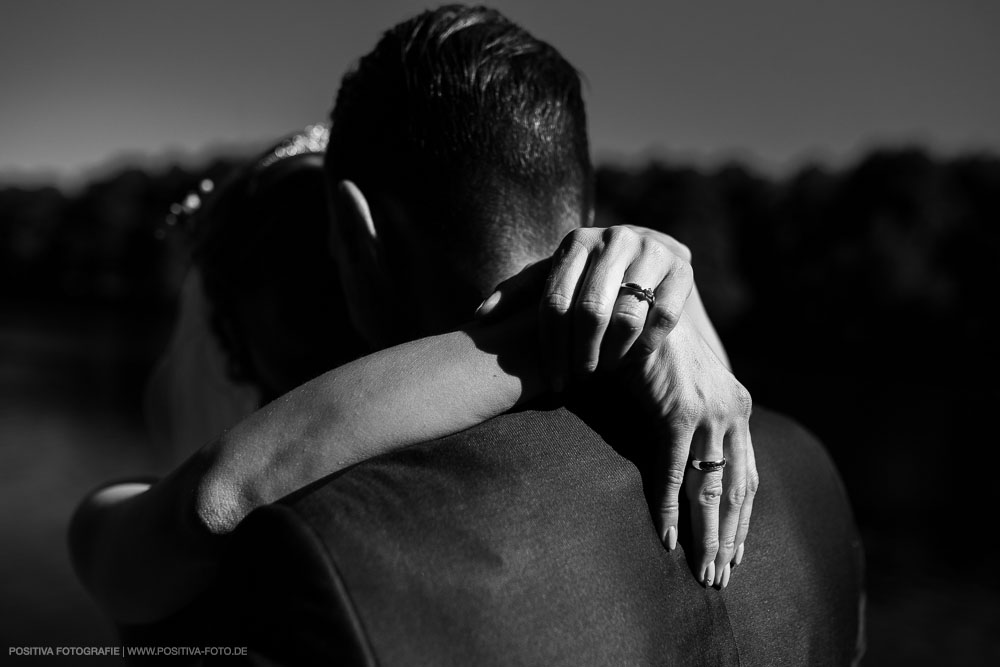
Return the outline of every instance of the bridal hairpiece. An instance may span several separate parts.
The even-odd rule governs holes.
[[[259,168],[265,168],[278,161],[287,158],[306,153],[323,153],[326,149],[329,138],[329,127],[324,124],[315,124],[306,127],[303,131],[289,137],[284,140],[259,162]]]
[[[284,139],[256,162],[256,171],[265,169],[285,159],[304,154],[322,154],[326,149],[329,138],[329,126],[322,123],[307,126],[302,130]],[[215,188],[215,184],[210,178],[201,180],[197,189],[190,192],[181,200],[172,204],[161,226],[155,232],[155,237],[159,240],[166,239],[169,228],[187,228],[193,215],[201,208],[205,199]]]

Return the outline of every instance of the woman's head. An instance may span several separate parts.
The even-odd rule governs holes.
[[[257,384],[267,401],[325,371],[358,356],[361,347],[348,322],[336,267],[329,248],[327,211],[321,153],[306,140],[317,137],[314,130],[282,142],[261,159],[244,168],[217,189],[193,219],[194,261],[200,270],[212,312],[213,327],[229,356],[232,379]]]

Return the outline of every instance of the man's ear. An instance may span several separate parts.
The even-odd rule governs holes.
[[[350,246],[349,250],[372,249],[378,241],[378,236],[367,198],[353,181],[341,180],[336,185],[333,195],[333,207],[334,215],[333,224],[337,226],[344,242]]]
[[[389,325],[388,314],[392,311],[388,304],[391,281],[384,253],[368,201],[356,184],[343,179],[331,190],[330,242],[332,254],[336,261],[352,324],[373,349],[380,349],[388,344]]]

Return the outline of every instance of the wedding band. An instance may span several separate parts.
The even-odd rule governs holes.
[[[709,472],[717,470],[720,470],[726,466],[727,460],[723,457],[721,460],[715,461],[703,461],[696,459],[691,459],[690,463],[693,468],[700,471]]]
[[[649,288],[644,288],[636,283],[628,282],[621,284],[621,289],[628,291],[637,297],[648,302],[649,306],[652,307],[655,302],[655,294],[653,290]]]

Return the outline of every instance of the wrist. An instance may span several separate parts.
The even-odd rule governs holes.
[[[483,370],[492,378],[499,382],[499,388],[508,409],[539,397],[548,388],[542,376],[538,353],[537,315],[532,312],[525,312],[495,323],[472,326],[465,331],[477,349],[489,355],[489,366]]]

